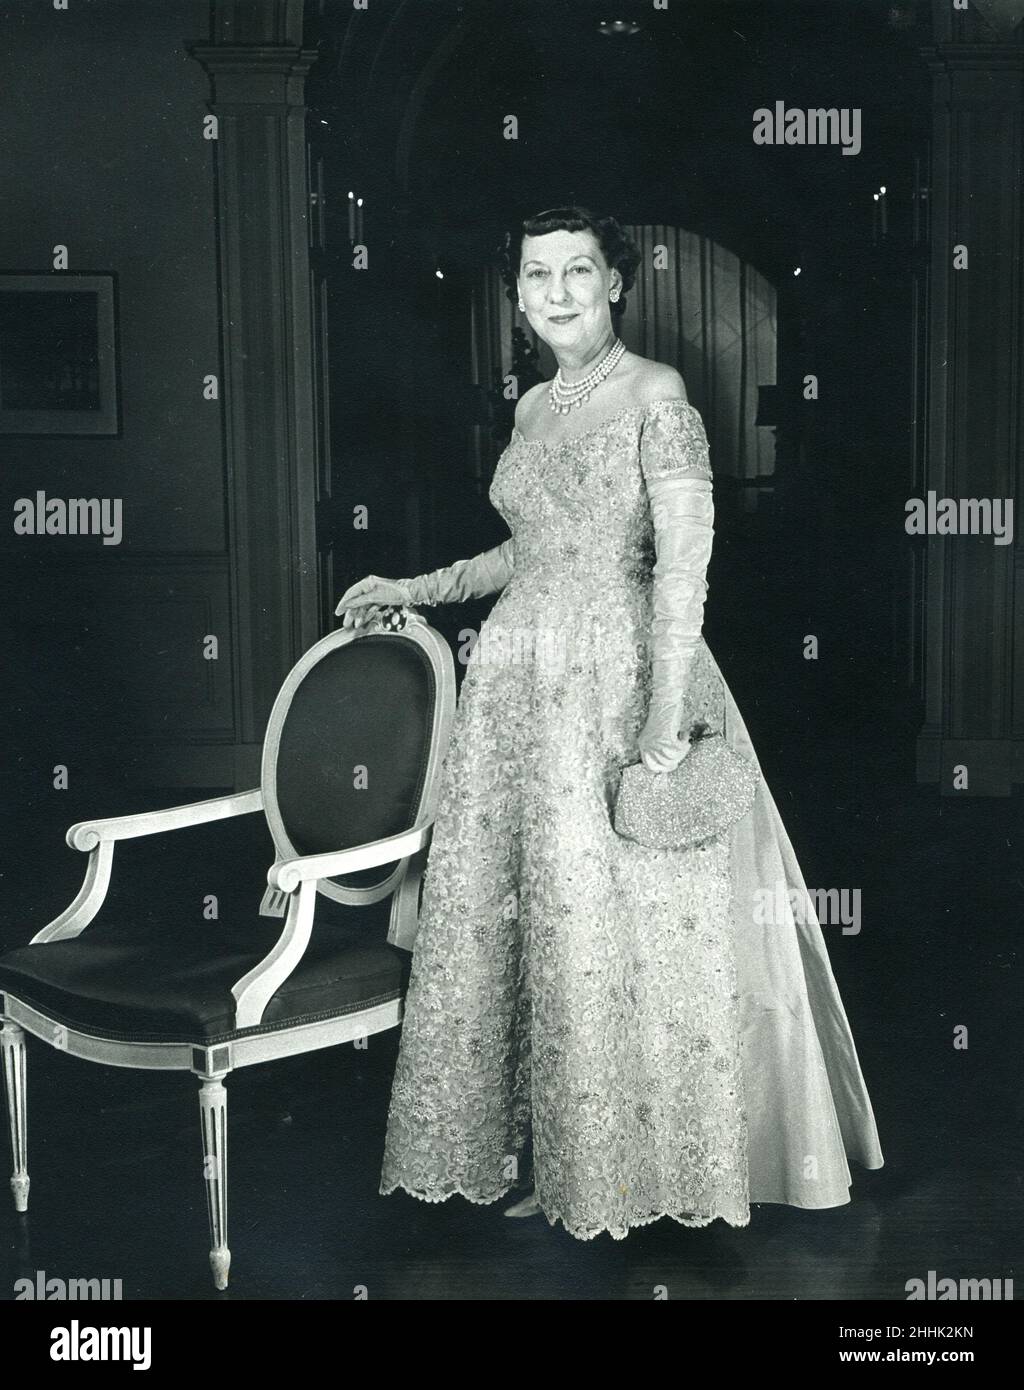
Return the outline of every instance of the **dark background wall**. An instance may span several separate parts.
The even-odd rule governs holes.
[[[115,271],[119,278],[124,429],[122,439],[4,439],[4,485],[68,495],[79,489],[123,497],[127,519],[122,554],[224,554],[224,515],[218,406],[201,401],[201,375],[216,370],[218,349],[214,212],[210,144],[200,138],[206,95],[205,75],[184,48],[184,38],[201,34],[206,6],[199,0],[175,0],[162,4],[84,4],[59,14],[48,6],[17,1],[4,7],[4,115],[0,154],[5,209],[0,231],[0,266],[49,273],[54,243],[69,245],[69,270]],[[6,526],[0,530],[2,548],[25,549]]]
[[[53,764],[67,763],[74,797],[103,801],[134,765],[143,778],[153,770],[138,766],[156,741],[231,738],[231,662],[202,660],[202,637],[228,631],[224,453],[220,404],[202,399],[202,377],[220,371],[213,153],[201,134],[209,82],[184,45],[208,33],[208,6],[198,0],[170,0],[162,4],[83,3],[59,13],[47,5],[14,0],[3,11],[3,119],[0,137],[0,270],[51,273],[54,244],[68,245],[70,271],[114,272],[119,290],[121,438],[0,438],[0,565],[3,571],[5,702],[2,755],[10,799],[24,806],[50,787]],[[16,536],[12,524],[14,500],[42,489],[50,497],[122,498],[124,531],[121,546],[103,546],[97,537]]]

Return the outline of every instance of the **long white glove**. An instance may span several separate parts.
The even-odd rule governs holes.
[[[700,642],[707,585],[705,575],[712,551],[714,512],[711,482],[704,476],[670,476],[648,477],[647,486],[655,535],[656,561],[653,572],[652,693],[646,722],[638,741],[641,759],[652,772],[671,772],[690,751],[688,730],[678,737],[690,674]]]
[[[444,603],[454,603],[487,596],[503,590],[514,572],[514,540],[510,538],[500,545],[470,558],[458,560],[451,565],[416,577],[393,580],[370,575],[351,586],[342,596],[336,608],[336,615],[343,615],[343,627],[362,626],[373,617],[379,607],[391,605],[417,605],[434,606]]]

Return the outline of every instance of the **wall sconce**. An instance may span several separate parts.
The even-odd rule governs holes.
[[[880,239],[885,239],[888,233],[887,218],[887,188],[883,184],[873,195],[874,208],[873,227],[873,244],[877,245]]]
[[[356,198],[353,191],[348,190],[348,230],[350,243],[364,243],[363,198]]]

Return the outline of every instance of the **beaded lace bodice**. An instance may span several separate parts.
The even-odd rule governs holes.
[[[517,428],[493,478],[489,497],[508,523],[515,539],[516,573],[527,582],[542,580],[559,593],[590,578],[629,584],[649,578],[654,559],[654,536],[643,484],[645,478],[681,472],[712,478],[700,415],[684,402],[669,401],[627,408],[586,431],[553,443],[527,440]],[[603,596],[599,591],[588,596],[598,603]],[[556,583],[560,571],[565,585]],[[644,439],[642,462],[639,440]]]

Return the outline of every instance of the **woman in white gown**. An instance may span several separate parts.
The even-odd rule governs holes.
[[[435,604],[500,593],[468,662],[442,778],[389,1115],[381,1187],[440,1202],[455,1194],[486,1204],[522,1186],[531,1166],[535,1190],[509,1214],[539,1210],[582,1240],[605,1231],[616,1237],[665,1215],[687,1225],[748,1223],[750,1202],[822,1208],[849,1202],[849,1156],[874,1169],[882,1162],[872,1111],[822,935],[779,813],[762,777],[753,807],[733,828],[691,849],[651,849],[617,835],[611,818],[622,768],[641,759],[652,771],[668,773],[689,753],[688,732],[698,720],[722,731],[730,746],[756,762],[743,720],[701,633],[713,518],[710,465],[703,425],[676,370],[624,351],[612,321],[634,279],[638,253],[614,220],[569,207],[530,218],[510,244],[507,277],[528,320],[559,361],[559,373],[519,400],[514,436],[498,463],[489,496],[510,526],[511,539],[483,554],[411,580],[365,579],[348,590],[337,607],[347,625],[363,623],[383,604]]]

